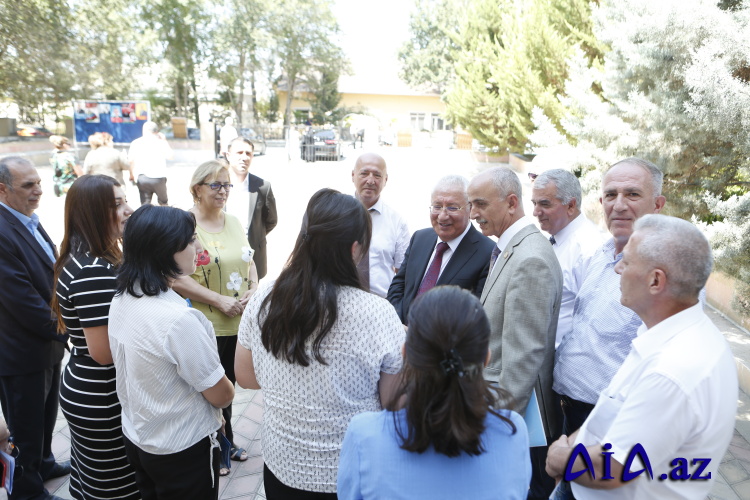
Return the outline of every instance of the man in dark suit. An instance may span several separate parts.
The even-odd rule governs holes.
[[[490,349],[491,359],[484,373],[485,377],[506,392],[502,405],[529,418],[540,412],[546,443],[531,444],[532,480],[528,499],[548,498],[556,483],[545,473],[546,444],[557,438],[557,413],[552,388],[552,376],[555,348],[555,338],[562,292],[562,271],[550,243],[535,226],[532,218],[525,215],[522,203],[522,189],[517,174],[506,168],[491,168],[473,178],[468,188],[472,219],[476,220],[483,234],[496,236],[498,241],[492,255],[489,273],[480,298],[491,325]]]
[[[51,448],[52,435],[58,411],[60,371],[66,337],[56,333],[56,322],[49,306],[53,287],[53,266],[56,255],[55,247],[34,213],[42,194],[41,180],[35,168],[25,159],[18,157],[8,157],[0,160],[0,284],[0,403],[15,443],[20,451],[17,462],[23,473],[17,472],[11,499],[56,499],[45,490],[43,481],[69,473],[69,462],[56,464]]]
[[[230,142],[226,156],[230,166],[230,172],[234,186],[232,194],[228,199],[228,209],[233,215],[237,216],[247,229],[248,240],[251,248],[255,251],[253,259],[256,266],[259,280],[267,274],[267,262],[266,235],[277,225],[277,213],[275,199],[269,182],[248,172],[254,155],[254,147],[251,141],[241,135]],[[247,210],[247,218],[244,217],[243,210]]]
[[[480,234],[471,224],[469,218],[468,198],[466,192],[468,181],[460,176],[447,176],[440,180],[433,190],[431,198],[430,215],[432,227],[420,230],[413,234],[403,262],[389,288],[387,298],[394,306],[402,322],[406,325],[410,304],[417,296],[438,285],[451,284],[467,289],[479,297],[483,288],[487,275],[490,256],[495,242]]]

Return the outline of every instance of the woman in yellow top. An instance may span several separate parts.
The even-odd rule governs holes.
[[[229,380],[235,384],[234,361],[239,323],[245,306],[257,287],[258,281],[256,269],[252,259],[253,251],[250,247],[243,227],[236,217],[223,211],[232,188],[227,163],[214,160],[199,165],[192,177],[190,189],[195,204],[190,210],[195,216],[197,225],[196,232],[204,252],[199,258],[196,272],[191,276],[177,279],[173,288],[182,296],[190,299],[193,307],[203,312],[213,325],[215,331],[220,359]],[[247,459],[247,451],[235,445],[231,422],[232,413],[230,405],[222,410],[225,422],[225,434],[232,446],[230,455],[233,460],[243,461]],[[229,474],[229,464],[222,464],[220,475]]]

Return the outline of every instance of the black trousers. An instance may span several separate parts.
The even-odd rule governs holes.
[[[264,463],[263,473],[264,487],[267,500],[337,500],[337,493],[332,493],[312,492],[293,488],[282,483],[268,468]]]
[[[167,205],[168,203],[167,189],[166,185],[167,179],[166,177],[154,178],[141,174],[140,173],[136,182],[139,192],[141,205],[147,204],[151,204],[154,194],[156,194],[159,205]]]
[[[55,458],[51,450],[52,437],[59,407],[59,394],[61,362],[52,367],[42,371],[22,375],[0,376],[0,405],[14,441],[19,451],[16,461],[17,466],[11,500],[35,500],[48,498],[49,494],[44,487],[44,481],[55,465]]]
[[[142,450],[123,436],[127,457],[135,469],[136,482],[144,500],[183,500],[187,499],[218,500],[219,484],[219,468],[220,452],[218,447],[211,448],[211,437],[206,437],[190,447],[177,453],[162,455],[151,454]]]
[[[563,418],[563,434],[569,436],[581,427],[593,409],[595,405],[589,403],[578,401],[564,395],[560,395]]]
[[[217,346],[221,364],[225,371],[225,374],[232,384],[235,385],[236,379],[234,368],[234,361],[238,336],[234,335],[232,336],[216,336]],[[222,410],[222,414],[225,420],[225,435],[230,443],[235,446],[232,427],[232,406],[231,404]]]

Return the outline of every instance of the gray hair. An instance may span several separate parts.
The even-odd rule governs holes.
[[[10,166],[26,163],[33,166],[27,159],[19,156],[8,156],[0,159],[0,183],[5,184],[9,191],[13,191],[13,176],[10,170]]]
[[[550,182],[556,187],[556,197],[563,205],[569,205],[572,200],[576,199],[576,208],[580,209],[582,201],[581,186],[577,177],[569,171],[562,169],[552,169],[543,172],[537,176],[534,182],[534,188],[545,189]]]
[[[639,232],[642,238],[637,248],[637,254],[654,266],[663,269],[667,276],[667,285],[673,297],[681,299],[695,299],[705,285],[713,266],[713,258],[710,244],[702,232],[690,222],[674,217],[658,214],[647,214],[638,219],[634,226],[634,232]]]
[[[504,167],[494,167],[485,171],[500,194],[501,198],[507,198],[508,195],[515,194],[520,200],[522,197],[522,187],[517,175],[511,169]]]
[[[459,191],[463,193],[463,196],[466,202],[468,202],[467,190],[469,181],[465,177],[458,175],[447,175],[439,180],[434,187],[431,194],[433,197],[436,191],[443,190]]]
[[[607,169],[605,171],[602,175],[602,180],[607,173],[618,165],[625,164],[630,164],[643,168],[651,177],[654,196],[660,196],[662,192],[663,182],[663,173],[659,167],[649,161],[636,157],[630,157],[614,164]]]
[[[158,132],[158,127],[156,123],[150,120],[144,122],[142,130],[144,136],[148,133],[154,134]]]

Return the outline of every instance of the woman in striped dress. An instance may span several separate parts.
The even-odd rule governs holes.
[[[121,259],[120,241],[126,220],[132,213],[120,184],[112,178],[102,175],[84,175],[75,181],[69,190],[65,205],[65,234],[55,267],[56,293],[52,305],[57,314],[59,332],[68,334],[73,345],[70,360],[64,372],[60,392],[60,406],[69,424],[71,443],[70,495],[79,500],[118,499],[135,500],[140,498],[133,469],[126,457],[121,428],[121,407],[116,393],[115,372],[108,340],[108,318],[110,303],[115,291],[115,267]]]

